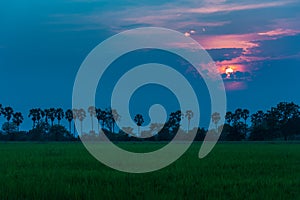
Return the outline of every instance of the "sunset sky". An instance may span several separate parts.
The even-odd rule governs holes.
[[[31,0],[26,1],[12,0],[0,2],[0,86],[1,90],[0,103],[11,106],[27,115],[29,109],[33,107],[59,107],[67,108],[71,107],[72,89],[76,74],[83,60],[92,49],[102,41],[113,35],[125,30],[141,27],[162,27],[176,30],[196,40],[207,50],[218,66],[219,72],[223,77],[226,86],[228,101],[228,109],[232,110],[238,107],[245,107],[254,112],[259,109],[265,110],[281,101],[293,101],[300,105],[299,79],[300,75],[300,0],[245,0],[241,1],[231,0],[178,0],[170,1],[152,0],[53,0],[49,1]],[[226,74],[228,68],[234,72]]]

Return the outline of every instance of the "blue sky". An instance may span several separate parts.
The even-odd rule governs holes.
[[[183,33],[197,41],[206,48],[218,66],[220,74],[224,74],[227,67],[231,67],[235,72],[235,76],[225,78],[228,100],[228,108],[232,110],[238,107],[245,107],[253,111],[260,109],[265,110],[281,101],[293,101],[300,104],[300,95],[298,89],[300,54],[300,2],[296,0],[255,1],[251,0],[240,1],[226,0],[151,1],[147,0],[136,1],[130,0],[59,0],[45,1],[31,0],[25,1],[14,0],[0,2],[0,86],[1,90],[0,103],[11,106],[17,111],[22,111],[26,116],[29,109],[35,107],[60,107],[67,108],[71,107],[72,89],[76,74],[83,60],[92,49],[102,41],[119,32],[133,28],[155,26],[173,29]],[[29,127],[30,122],[28,119],[22,127]]]

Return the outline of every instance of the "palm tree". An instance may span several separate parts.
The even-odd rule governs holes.
[[[55,117],[56,119],[56,109],[54,108],[50,108],[49,110],[48,117],[51,121],[51,125],[53,128]]]
[[[9,107],[5,107],[2,111],[3,116],[5,117],[8,123],[8,133],[9,135],[10,127],[10,121],[12,117],[14,112],[13,109],[14,108]]]
[[[88,111],[90,115],[91,118],[92,132],[94,132],[94,123],[93,118],[95,117],[96,113],[96,108],[94,106],[90,106],[88,109]]]
[[[231,125],[231,123],[233,119],[233,113],[229,111],[228,111],[225,116],[225,119],[228,125]]]
[[[241,118],[244,119],[244,132],[246,135],[247,131],[247,119],[248,119],[250,115],[248,114],[250,114],[249,110],[245,109],[244,109],[241,114]]]
[[[143,116],[141,114],[137,114],[134,119],[134,120],[138,127],[138,135],[140,135],[140,125],[141,127],[144,122]]]
[[[33,129],[34,129],[36,125],[37,118],[38,112],[37,114],[37,109],[31,109],[29,112],[28,118],[29,117],[31,117],[31,119],[33,122]]]
[[[216,112],[214,112],[211,117],[212,117],[212,120],[216,127],[216,130],[218,134],[218,123],[221,119],[220,113]]]
[[[0,104],[0,117],[2,115],[3,109],[2,104]]]
[[[121,117],[118,113],[116,109],[112,109],[112,132],[116,131],[114,130],[116,121],[119,121]]]
[[[44,111],[39,108],[35,110],[37,111],[36,112],[37,116],[36,114],[37,119],[37,123],[40,124],[41,120],[45,115]]]
[[[113,124],[114,122],[112,110],[111,108],[107,108],[105,112],[106,116],[105,117],[105,122],[106,126],[110,132],[113,132]]]
[[[71,134],[71,128],[73,117],[73,113],[71,109],[68,109],[65,113],[65,117],[69,123],[69,131]]]
[[[50,115],[50,109],[46,109],[44,110],[45,116],[45,121],[48,125],[48,119]]]
[[[60,121],[64,118],[64,112],[62,108],[58,108],[57,110],[56,108],[55,117],[56,117],[58,121],[58,125],[60,125]]]
[[[78,109],[72,109],[74,123],[73,132],[75,138],[76,128],[76,121],[78,117]]]
[[[81,126],[81,135],[83,133],[83,129],[82,124],[83,126],[83,121],[86,117],[86,111],[83,109],[79,109],[77,113],[78,113],[78,118],[80,122]]]
[[[19,132],[19,128],[24,119],[23,115],[21,114],[23,113],[17,112],[13,114],[13,123],[16,124],[17,128],[18,126],[18,130]]]
[[[98,120],[98,130],[100,130],[100,121],[102,121],[101,126],[101,128],[105,128],[104,127],[106,120],[106,116],[107,114],[105,110],[101,110],[99,107],[97,110],[96,108],[96,116]]]
[[[187,116],[188,122],[188,126],[187,133],[189,133],[190,123],[191,119],[193,118],[194,114],[192,110],[187,110],[185,116],[186,118]]]

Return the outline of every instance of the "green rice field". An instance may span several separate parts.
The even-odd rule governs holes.
[[[143,174],[128,174],[111,169],[100,163],[90,155],[81,143],[0,143],[0,199],[300,199],[300,143],[223,143],[217,144],[213,151],[204,159],[198,159],[198,154],[201,144],[195,142],[181,158],[171,165],[159,171]],[[163,146],[163,143],[120,143],[121,147],[138,152]]]

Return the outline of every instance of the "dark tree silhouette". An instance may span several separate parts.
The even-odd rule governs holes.
[[[112,110],[113,109],[109,108],[107,110],[106,108],[105,114],[106,112],[105,121],[106,126],[110,132],[113,132],[113,126],[114,122]]]
[[[247,132],[247,120],[250,116],[250,114],[249,110],[245,109],[244,109],[241,114],[241,118],[244,119],[244,133],[246,136]]]
[[[22,123],[24,119],[23,115],[21,114],[23,113],[17,112],[13,114],[13,120],[12,118],[13,123],[17,126],[19,132],[19,128]]]
[[[58,124],[59,126],[61,121],[64,117],[64,112],[62,108],[57,108],[59,109],[56,109],[55,113],[55,117],[56,117],[58,121]]]
[[[137,114],[134,119],[134,122],[137,124],[138,128],[138,135],[140,135],[140,128],[144,122],[143,116],[141,114]]]
[[[45,116],[45,121],[48,125],[48,119],[50,115],[50,109],[46,109],[44,110]]]
[[[5,107],[2,111],[3,116],[5,117],[8,123],[9,124],[12,117],[13,117],[13,112],[14,114],[13,108],[8,106],[9,107]],[[10,130],[8,127],[8,135]]]
[[[31,109],[29,112],[28,118],[29,117],[31,117],[31,119],[33,123],[33,129],[34,129],[36,125],[37,117],[38,114],[37,109]]]
[[[50,108],[49,111],[48,119],[49,118],[51,122],[51,126],[55,125],[54,124],[54,121],[56,117],[56,109],[55,108]]]
[[[69,124],[69,131],[71,134],[71,129],[73,118],[73,113],[71,109],[68,109],[65,113],[65,117],[67,120]]]
[[[228,111],[225,116],[225,119],[228,125],[231,125],[233,120],[233,113],[229,111]]]
[[[72,109],[74,123],[73,132],[74,137],[75,137],[76,131],[76,121],[78,118],[78,111],[79,113],[78,109]]]
[[[0,104],[0,117],[2,115],[3,109],[2,104]]]
[[[106,121],[106,118],[107,114],[105,110],[100,109],[96,109],[96,116],[98,120],[98,130],[100,130],[100,122],[102,122],[101,124],[101,128],[103,129],[105,125]]]
[[[116,109],[113,109],[111,110],[112,114],[112,132],[115,132],[115,127],[116,121],[119,121],[120,120],[120,116],[117,111]]]

